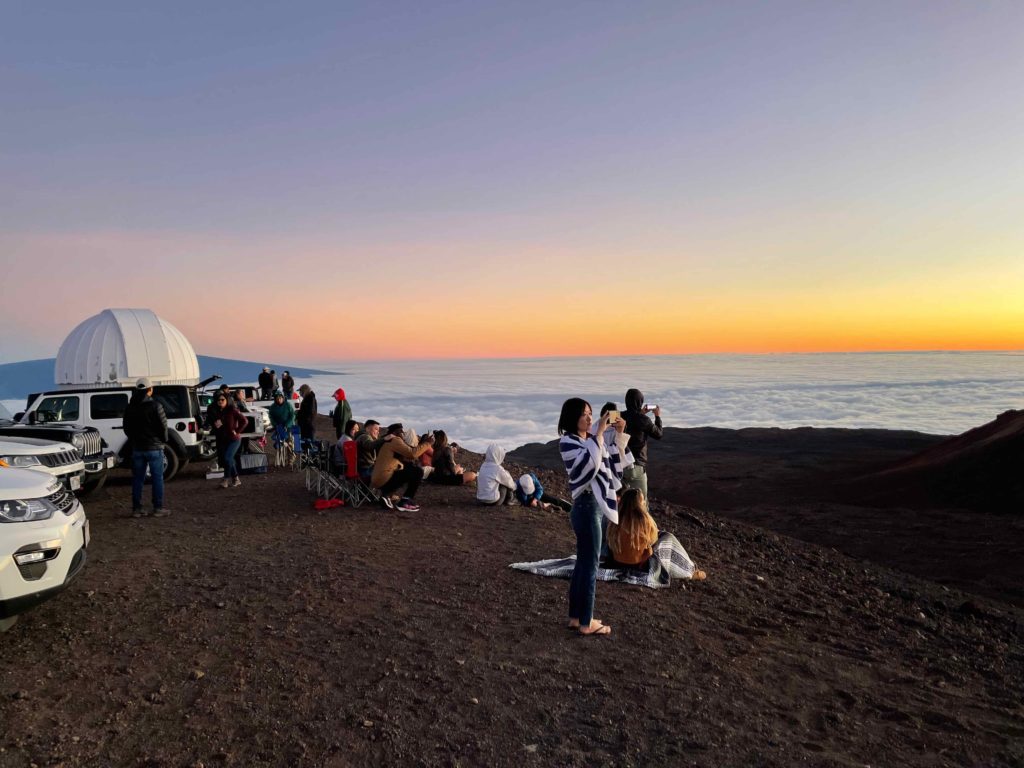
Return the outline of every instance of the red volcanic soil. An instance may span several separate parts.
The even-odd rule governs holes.
[[[315,512],[301,474],[277,468],[222,492],[193,465],[167,487],[171,518],[134,520],[127,516],[129,487],[123,476],[86,501],[94,536],[86,571],[65,593],[25,615],[0,641],[0,766],[380,766],[793,766],[1024,766],[1024,614],[1014,607],[724,517],[662,500],[670,469],[652,466],[655,519],[678,536],[710,578],[655,590],[605,583],[597,585],[597,614],[615,628],[610,638],[582,638],[565,628],[567,582],[511,571],[508,563],[567,555],[575,546],[566,515],[528,508],[482,509],[472,502],[472,489],[423,487],[418,514],[366,507]],[[727,471],[723,494],[744,495],[744,469],[723,443],[715,448],[723,467],[680,460],[681,485],[712,494],[712,474]],[[783,464],[799,476],[796,456],[774,461],[764,445],[760,460],[749,463],[751,477]],[[539,471],[548,490],[565,494],[561,471]],[[650,449],[663,462],[671,441]],[[770,503],[787,508],[781,493]]]

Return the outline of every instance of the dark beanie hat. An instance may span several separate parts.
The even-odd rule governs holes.
[[[402,423],[393,423],[386,428],[386,433],[390,435],[401,434],[405,431]]]

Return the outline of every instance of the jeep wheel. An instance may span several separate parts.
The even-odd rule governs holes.
[[[179,460],[177,455],[170,446],[164,445],[164,481],[168,482],[176,475],[179,470]]]

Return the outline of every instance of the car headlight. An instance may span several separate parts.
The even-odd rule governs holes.
[[[74,447],[80,451],[83,451],[86,442],[84,436],[80,434],[74,434],[71,439],[71,443]]]
[[[27,456],[17,455],[15,456],[0,456],[0,460],[4,461],[9,467],[25,467],[40,466],[40,462],[38,458],[34,456]]]
[[[57,508],[45,499],[32,499],[30,500],[20,500],[0,501],[0,523],[8,523],[25,522],[49,519]]]

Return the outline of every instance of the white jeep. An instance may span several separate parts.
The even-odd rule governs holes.
[[[90,540],[89,525],[82,504],[52,476],[35,470],[0,467],[0,631],[4,631],[14,624],[19,614],[58,594],[80,573],[86,562],[86,550]]]
[[[78,449],[65,443],[29,437],[11,436],[0,436],[0,461],[8,467],[30,469],[41,471],[59,480],[67,490],[74,492],[82,488],[82,480],[85,473],[85,465],[81,454]]]

